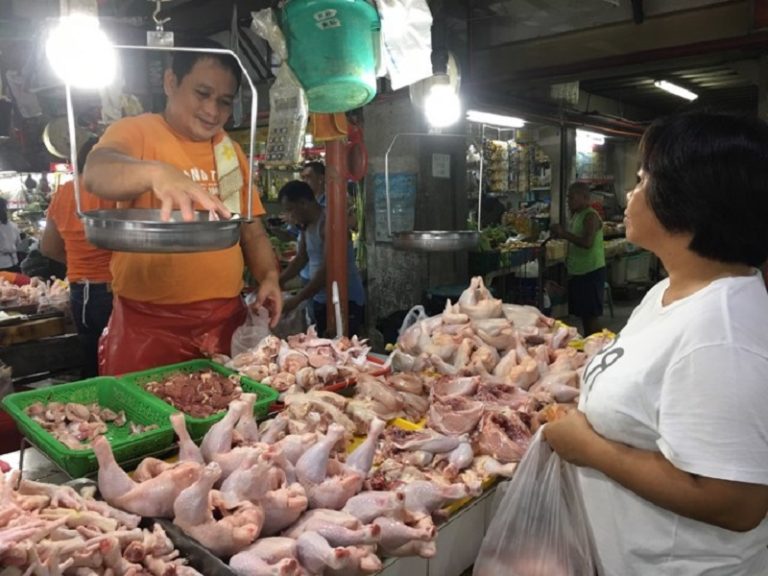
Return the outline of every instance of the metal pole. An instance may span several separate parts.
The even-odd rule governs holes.
[[[66,105],[68,124],[68,129],[70,145],[70,160],[72,164],[74,183],[74,190],[76,209],[76,213],[80,219],[83,215],[81,208],[79,173],[77,162],[78,150],[76,140],[76,132],[71,92],[71,88],[68,82],[65,82],[65,87]]]
[[[346,138],[326,142],[326,220],[325,231],[326,243],[325,250],[327,267],[326,284],[327,304],[326,302],[328,332],[332,334],[337,333],[335,309],[332,296],[338,294],[342,323],[345,329],[349,327],[348,292],[348,261],[347,257],[348,247],[347,198],[346,190],[347,174]],[[339,290],[334,290],[334,283]]]

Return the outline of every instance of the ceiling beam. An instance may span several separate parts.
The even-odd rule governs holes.
[[[671,14],[647,19],[640,29],[630,22],[519,43],[488,49],[474,50],[471,55],[473,84],[500,84],[544,79],[562,81],[581,79],[589,72],[594,77],[615,75],[623,66],[653,63],[673,58],[693,58],[726,50],[752,50],[758,53],[766,49],[766,33],[750,34],[750,14],[747,1],[719,4],[696,11]]]

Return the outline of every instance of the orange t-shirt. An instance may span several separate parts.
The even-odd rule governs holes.
[[[74,193],[74,183],[70,181],[58,187],[52,198],[47,214],[47,219],[54,222],[65,245],[67,261],[67,277],[70,282],[77,282],[83,280],[100,283],[111,281],[110,264],[112,252],[97,248],[86,240],[83,225],[76,213],[76,207]],[[83,189],[81,183],[81,209],[85,211],[114,208],[116,203],[96,197]]]
[[[113,252],[112,260],[113,290],[116,294],[134,300],[158,304],[178,304],[238,296],[242,287],[244,260],[240,246],[236,245],[224,250],[192,253],[162,254]],[[171,128],[160,114],[145,114],[122,119],[109,127],[95,148],[112,148],[138,159],[165,162],[179,168],[194,181],[208,189],[211,194],[218,194],[218,183],[212,141],[196,142],[186,139]],[[121,201],[120,206],[142,208],[160,208],[160,203],[151,191],[147,191],[127,205]],[[241,207],[247,206],[247,159],[238,145],[234,142],[245,184],[241,193]],[[261,216],[265,212],[254,186],[252,216]]]

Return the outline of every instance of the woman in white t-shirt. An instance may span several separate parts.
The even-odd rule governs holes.
[[[17,251],[20,240],[20,233],[16,225],[8,219],[7,203],[4,198],[0,198],[0,270],[16,272],[20,271]]]
[[[768,293],[757,269],[768,258],[768,126],[762,120],[698,112],[653,122],[641,141],[639,182],[628,198],[625,220],[628,240],[657,254],[670,276],[651,289],[614,342],[585,366],[579,410],[546,427],[545,436],[558,455],[579,466],[584,501],[606,576],[768,575]]]

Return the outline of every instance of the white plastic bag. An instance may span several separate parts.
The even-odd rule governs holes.
[[[305,332],[309,325],[307,317],[307,308],[311,303],[311,299],[302,301],[298,306],[289,312],[283,313],[277,325],[272,332],[277,336],[284,339],[289,336]],[[292,296],[288,293],[283,293],[284,300]]]
[[[562,460],[551,449],[542,436],[543,427],[535,436],[509,485],[485,536],[473,572],[473,576],[588,576],[600,574],[592,536],[588,523],[575,468]]]
[[[256,312],[253,311],[252,305],[255,300],[254,294],[249,294],[245,300],[246,305],[248,309],[248,316],[244,324],[238,327],[234,332],[231,341],[231,356],[234,357],[241,353],[255,348],[263,339],[271,334],[269,326],[270,319],[268,310],[260,306]]]
[[[427,0],[375,0],[381,21],[381,59],[385,62],[392,89],[396,90],[432,75],[432,64],[431,60],[432,46],[431,32],[432,16]]]
[[[404,319],[398,332],[398,339],[404,334],[407,329],[421,321],[428,318],[428,316],[423,305],[416,305],[407,314]]]

